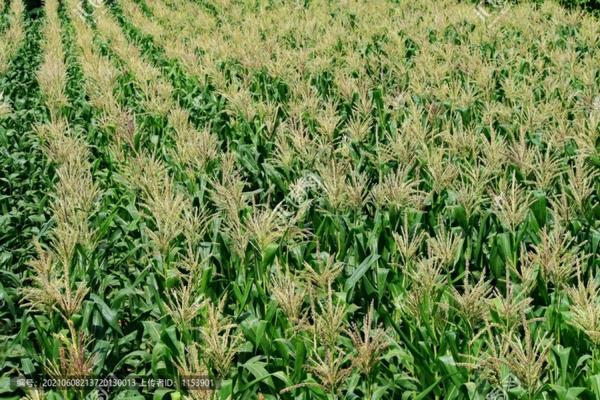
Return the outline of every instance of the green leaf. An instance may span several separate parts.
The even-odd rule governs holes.
[[[110,326],[112,328],[117,332],[122,335],[123,334],[119,326],[118,321],[118,313],[109,307],[101,298],[94,294],[93,293],[90,297],[97,306],[103,318]]]
[[[346,280],[345,287],[345,291],[350,291],[362,277],[367,271],[371,266],[372,264],[378,260],[380,256],[377,254],[372,254],[365,259],[364,259],[362,263],[355,269],[350,277]]]
[[[267,371],[265,367],[266,363],[259,360],[261,356],[257,356],[252,358],[242,365],[242,367],[249,371],[251,375],[256,379],[248,383],[242,391],[244,391],[248,389],[252,386],[260,382],[265,382],[270,388],[274,389],[275,387],[271,378],[271,374]]]
[[[166,376],[167,367],[164,360],[169,358],[169,350],[167,346],[162,343],[157,343],[154,347],[152,351],[152,355],[151,366],[153,376],[157,377]]]
[[[600,399],[600,374],[595,374],[597,375],[590,376],[588,380],[589,384],[589,387],[594,394],[595,399]]]

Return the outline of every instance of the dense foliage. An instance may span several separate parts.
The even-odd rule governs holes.
[[[557,0],[560,4],[568,8],[574,9],[576,8],[596,13],[600,12],[600,0]],[[470,2],[478,5],[484,7],[499,8],[508,6],[522,2],[529,2],[538,5],[542,4],[545,0],[470,0]]]
[[[600,12],[600,0],[562,0],[561,3],[566,6],[572,8],[579,7],[596,13]]]
[[[0,2],[0,398],[100,399],[106,392],[98,388],[17,388],[13,376],[173,378],[178,387],[111,388],[109,398],[204,399],[538,399],[600,399],[600,249],[600,24],[597,17],[544,1],[483,8],[461,1],[346,1],[122,0],[46,0],[39,17],[26,11],[21,0]],[[219,385],[213,390],[186,390],[182,376],[207,376]]]

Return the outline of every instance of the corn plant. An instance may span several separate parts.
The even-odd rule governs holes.
[[[303,1],[47,0],[36,14],[28,14],[20,0],[0,3],[0,128],[2,182],[0,232],[0,317],[7,323],[0,328],[0,374],[4,377],[136,377],[138,384],[125,387],[86,385],[80,387],[0,386],[0,393],[11,398],[320,399],[481,399],[600,398],[600,310],[598,282],[600,243],[600,24],[596,15],[553,2],[371,1]],[[188,386],[192,376],[211,384],[199,389]],[[158,379],[163,385],[139,385],[140,380]]]

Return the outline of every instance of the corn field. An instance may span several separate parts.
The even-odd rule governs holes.
[[[45,0],[41,8],[31,10],[20,0],[0,0],[0,399],[260,399],[405,399],[600,399],[600,21],[597,14],[550,1],[476,3],[454,0],[303,0]]]

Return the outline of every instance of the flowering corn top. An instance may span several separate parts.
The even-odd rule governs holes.
[[[590,12],[563,8],[551,0],[536,3],[372,0],[366,1],[45,0],[42,9],[28,10],[21,0],[0,2],[0,381],[1,398],[58,399],[600,399],[600,107],[600,20]],[[104,378],[131,379],[134,384],[101,386]]]

